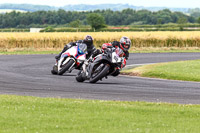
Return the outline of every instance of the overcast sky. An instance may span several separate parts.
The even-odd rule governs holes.
[[[31,4],[43,5],[58,6],[62,6],[71,4],[101,4],[108,3],[119,4],[117,3],[128,4],[138,6],[153,7],[151,6],[162,7],[182,7],[191,8],[200,7],[200,0],[97,0],[99,1],[95,0],[0,0],[0,4],[7,3],[20,4],[24,3]]]

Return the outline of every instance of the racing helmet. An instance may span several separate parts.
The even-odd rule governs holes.
[[[128,51],[131,45],[131,40],[127,37],[122,37],[120,40],[120,48],[124,50],[124,51]]]
[[[93,44],[93,40],[92,36],[88,35],[86,35],[83,41],[85,43],[88,45],[92,45]]]

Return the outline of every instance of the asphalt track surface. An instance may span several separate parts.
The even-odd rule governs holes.
[[[77,71],[73,71],[72,73],[61,76],[53,75],[50,72],[54,63],[55,63],[54,56],[56,55],[0,55],[0,94],[24,95],[28,96],[66,98],[87,99],[115,100],[130,101],[138,101],[161,102],[165,102],[187,104],[200,104],[200,83],[196,82],[187,82],[168,80],[151,79],[147,78],[133,77],[122,76],[114,77],[109,77],[95,84],[91,84],[87,82],[81,83],[76,82],[75,77]],[[128,65],[133,64],[140,64],[153,63],[186,60],[200,59],[200,53],[156,53],[154,54],[130,54],[130,57],[127,63]]]

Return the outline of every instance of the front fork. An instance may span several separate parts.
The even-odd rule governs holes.
[[[84,60],[84,63],[82,67],[83,69],[83,75],[84,73],[83,77],[87,79],[88,79],[88,77],[89,73],[88,75],[89,68],[88,70],[89,66],[89,63],[87,59],[85,62]]]

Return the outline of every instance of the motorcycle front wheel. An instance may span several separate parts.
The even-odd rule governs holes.
[[[80,70],[77,74],[76,78],[77,82],[84,82],[85,80],[82,76],[82,70]]]
[[[71,59],[65,64],[64,65],[61,69],[62,70],[58,71],[58,75],[62,75],[74,64],[74,60]]]
[[[91,83],[95,83],[99,80],[105,77],[107,74],[110,68],[110,65],[108,64],[104,64],[106,65],[102,66],[101,70],[99,72],[95,73],[92,74],[89,82]]]

